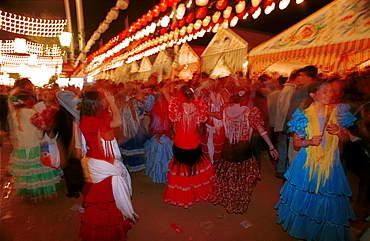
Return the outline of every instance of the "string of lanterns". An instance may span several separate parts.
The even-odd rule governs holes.
[[[17,39],[11,40],[0,40],[0,53],[5,54],[23,53],[26,54],[35,54],[39,56],[48,57],[59,57],[63,54],[59,46],[55,44],[51,46],[37,43],[33,42],[27,41],[24,39],[15,38]],[[21,45],[21,51],[19,48],[19,41],[23,42]]]
[[[25,35],[29,36],[46,37],[56,37],[59,33],[63,31],[67,23],[67,19],[61,20],[52,20],[33,18],[28,17],[15,14],[0,10],[0,20],[1,18],[0,26],[1,30],[17,34]]]
[[[161,0],[159,4],[155,6],[140,18],[133,23],[128,29],[123,31],[92,54],[88,56],[86,60],[87,64],[86,71],[91,72],[97,71],[101,65],[120,56],[121,64],[128,63],[139,60],[143,57],[158,53],[160,51],[177,44],[179,45],[204,36],[206,32],[216,32],[221,28],[235,27],[240,19],[245,20],[250,16],[255,19],[259,17],[263,8],[266,15],[274,10],[276,3],[278,3],[281,10],[285,9],[289,4],[291,0],[252,0],[248,1],[244,0],[195,0],[195,7],[192,0],[181,3],[181,0]],[[304,0],[296,0],[297,5]],[[174,6],[177,6],[175,10],[172,10]],[[171,11],[167,10],[172,7]]]

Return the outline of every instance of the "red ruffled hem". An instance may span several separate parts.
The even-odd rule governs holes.
[[[164,196],[164,201],[182,207],[187,208],[202,199],[207,200],[212,186],[212,182],[214,174],[213,165],[210,160],[206,155],[202,155],[198,162],[195,165],[195,174],[190,176],[189,172],[189,168],[186,164],[181,164],[172,159],[169,165],[168,180],[168,184],[165,191]]]
[[[81,221],[80,238],[85,241],[111,241],[126,240],[127,231],[132,228],[130,220],[125,218],[117,207],[114,198],[112,191],[111,177],[110,177],[97,184],[87,183],[83,193],[85,194],[83,206],[85,210],[82,216]]]
[[[255,160],[251,159],[241,162],[230,162],[221,158],[215,165],[215,178],[209,199],[209,202],[215,204],[219,204],[225,207],[228,213],[245,213],[251,200],[253,190],[256,181],[260,176],[258,166]]]

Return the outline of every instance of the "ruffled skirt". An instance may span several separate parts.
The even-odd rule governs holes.
[[[146,169],[145,174],[150,177],[151,177],[153,182],[160,183],[167,183],[168,165],[173,156],[172,148],[173,142],[165,135],[160,136],[160,143],[157,143],[157,134],[145,143],[145,151]]]
[[[136,172],[145,169],[145,161],[144,156],[145,152],[145,148],[144,144],[148,139],[148,134],[144,127],[141,125],[139,128],[138,133],[133,137],[129,139],[125,142],[120,145],[120,149],[122,156],[124,165],[125,165],[129,172]]]
[[[125,218],[117,207],[114,198],[112,188],[112,175],[99,183],[87,183],[83,191],[84,197],[83,206],[85,210],[82,216],[81,221],[80,236],[83,241],[111,241],[126,240],[127,231],[132,228],[130,220]]]
[[[260,178],[260,174],[257,162],[253,158],[240,162],[231,162],[222,158],[215,163],[215,177],[208,202],[215,204],[219,204],[225,207],[226,211],[229,213],[245,213],[251,200],[253,189],[258,178]]]
[[[17,190],[17,196],[27,196],[31,198],[31,201],[36,202],[42,201],[42,199],[49,200],[57,195],[57,188],[61,180],[61,176],[63,176],[63,171],[60,169],[56,169],[45,166],[40,162],[40,147],[38,146],[28,149],[13,149],[9,162],[12,164],[9,171],[15,178],[14,188]]]
[[[191,168],[189,168],[189,165],[181,163],[176,161],[175,157],[170,161],[169,165],[168,178],[168,183],[164,195],[164,201],[179,206],[186,208],[201,200],[207,200],[209,195],[212,184],[214,167],[207,155],[202,154],[196,163],[193,164]]]
[[[309,168],[304,167],[307,155],[304,149],[302,149],[289,167],[285,174],[287,180],[283,186],[280,193],[280,200],[274,207],[278,209],[277,213],[279,217],[277,222],[282,225],[283,230],[288,230],[289,235],[298,239],[313,240],[330,240],[334,241],[341,240],[352,240],[352,236],[349,221],[356,219],[348,197],[352,195],[350,188],[341,164],[339,160],[337,151],[335,154],[336,157],[331,168],[329,176],[325,183],[319,187],[318,192],[315,192],[317,181],[317,175],[313,175],[312,180],[309,180]]]

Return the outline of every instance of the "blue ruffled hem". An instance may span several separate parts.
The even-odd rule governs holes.
[[[305,149],[301,149],[284,175],[287,179],[280,192],[280,200],[275,206],[278,210],[277,214],[279,215],[277,223],[283,223],[283,229],[288,231],[292,237],[308,240],[351,240],[351,233],[349,227],[349,220],[355,220],[355,216],[348,197],[352,195],[350,188],[341,164],[338,160],[338,152],[336,152],[333,164],[331,168],[329,177],[324,184],[320,186],[316,194],[317,175],[313,175],[312,180],[309,180],[309,168],[304,166],[307,155]]]
[[[318,175],[315,173],[313,173],[312,180],[309,180],[310,174],[309,176],[310,168],[305,166],[306,158],[307,156],[306,149],[302,148],[298,153],[291,164],[288,168],[284,175],[288,182],[295,186],[300,190],[312,193],[316,192],[316,186],[318,179]],[[322,183],[318,190],[319,194],[327,196],[353,196],[347,179],[343,169],[342,165],[339,160],[338,151],[335,151],[333,163],[330,169],[330,174],[328,178],[325,183]]]
[[[279,217],[277,223],[281,224],[284,231],[288,230],[289,235],[296,238],[305,240],[309,241],[313,240],[318,241],[353,241],[353,236],[350,227],[347,225],[340,225],[329,222],[318,222],[310,217],[305,215],[298,215],[290,211],[288,206],[280,202],[275,206],[279,209],[278,212]]]
[[[173,156],[172,149],[173,142],[166,136],[162,135],[160,139],[160,143],[156,143],[156,134],[145,144],[146,154],[145,152],[146,164],[146,175],[152,178],[152,181],[158,183],[167,183],[168,165]]]

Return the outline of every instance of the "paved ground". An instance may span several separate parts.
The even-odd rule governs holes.
[[[188,209],[177,207],[163,202],[163,196],[165,185],[152,183],[149,177],[145,176],[144,171],[131,174],[133,183],[133,202],[135,210],[140,216],[140,220],[128,234],[128,241],[166,241],[170,240],[217,241],[284,241],[295,240],[282,230],[280,225],[276,224],[277,215],[273,208],[279,197],[279,192],[282,182],[274,177],[274,167],[268,159],[262,159],[262,179],[255,188],[248,212],[242,215],[227,214],[223,207],[204,202],[197,203]],[[59,197],[50,201],[46,201],[36,204],[32,204],[15,197],[15,193],[12,187],[12,178],[6,175],[8,158],[11,151],[10,141],[5,140],[1,149],[1,182],[2,186],[1,207],[1,235],[0,240],[7,241],[69,241],[80,240],[78,236],[81,214],[76,205],[81,205],[83,198],[65,198],[66,190],[65,185],[62,181],[59,191]],[[354,193],[356,193],[356,178],[352,175],[349,179]],[[179,234],[169,226],[174,223],[184,231]],[[240,223],[246,219],[252,226],[245,229]],[[353,230],[355,234],[359,231]]]

